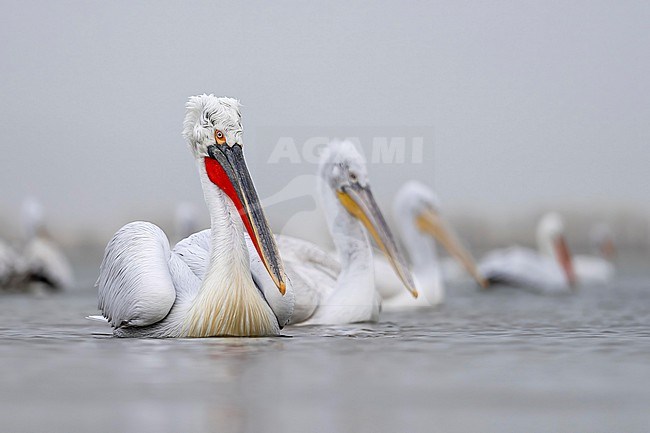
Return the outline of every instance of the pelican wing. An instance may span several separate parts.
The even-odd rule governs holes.
[[[153,224],[145,222],[134,222],[124,226],[116,233],[107,246],[96,285],[99,293],[99,308],[113,327],[143,327],[159,322],[167,316],[177,296],[170,269],[171,254],[168,239],[161,229]]]
[[[206,229],[191,235],[177,243],[172,252],[179,256],[187,265],[200,281],[205,274],[209,261],[211,249],[210,229]]]
[[[287,236],[278,235],[276,238],[287,276],[293,287],[295,294],[295,300],[294,311],[290,323],[294,324],[304,322],[312,316],[317,308],[332,292],[336,286],[336,281],[341,270],[340,264],[330,254],[311,242]]]
[[[309,266],[307,267],[316,272],[325,274],[332,278],[336,279],[341,270],[340,263],[330,254],[311,242],[288,236],[280,235],[276,235],[276,240],[284,260],[301,262]]]

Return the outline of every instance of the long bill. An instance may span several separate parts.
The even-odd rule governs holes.
[[[383,216],[376,203],[369,186],[362,186],[356,183],[349,186],[344,187],[341,191],[337,191],[338,198],[347,211],[361,222],[379,247],[388,259],[395,272],[411,295],[416,299],[418,294],[410,271],[405,258],[398,246]]]
[[[462,245],[448,228],[441,216],[433,209],[429,209],[419,214],[416,218],[417,227],[422,231],[434,237],[454,258],[460,262],[467,271],[476,281],[481,287],[485,288],[489,285],[487,281],[480,273],[472,256]]]
[[[558,236],[554,243],[556,252],[556,256],[563,271],[571,288],[575,290],[577,280],[569,247],[564,236]]]
[[[285,273],[276,242],[262,208],[255,188],[246,165],[242,148],[238,143],[232,146],[223,144],[208,146],[209,157],[205,158],[206,171],[210,180],[224,191],[236,206],[245,227],[256,249],[259,256],[280,292],[284,295],[286,288]]]

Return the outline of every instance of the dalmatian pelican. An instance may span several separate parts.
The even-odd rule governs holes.
[[[158,337],[267,336],[278,335],[293,313],[294,297],[292,287],[287,282],[277,247],[244,160],[240,103],[234,99],[202,95],[190,98],[186,106],[183,134],[194,156],[211,221],[208,239],[193,235],[180,242],[172,249],[166,236],[156,225],[146,222],[133,222],[121,228],[108,243],[96,285],[99,293],[99,307],[103,317],[114,329],[114,335],[120,337]]]
[[[488,283],[479,271],[471,254],[459,242],[443,216],[439,199],[431,189],[417,181],[410,181],[403,185],[397,193],[393,202],[393,210],[403,242],[410,258],[416,287],[421,296],[417,298],[405,296],[389,270],[385,261],[378,257],[375,263],[375,275],[377,287],[383,298],[383,305],[386,310],[400,309],[406,307],[428,307],[436,305],[444,301],[445,285],[437,252],[436,241],[440,243],[465,269],[481,287],[486,287]]]
[[[52,291],[59,291],[73,288],[75,280],[72,267],[68,259],[57,243],[50,234],[46,227],[44,214],[42,206],[35,198],[29,197],[22,203],[22,215],[25,228],[25,243],[22,250],[22,255],[25,265],[24,285],[26,289],[42,288]]]
[[[418,297],[418,293],[406,260],[383,216],[372,194],[365,161],[352,142],[347,141],[332,141],[321,154],[318,175],[318,190],[330,234],[336,248],[338,260],[333,262],[326,253],[307,242],[285,237],[279,240],[280,249],[287,267],[289,278],[296,274],[300,281],[294,281],[296,296],[296,309],[292,323],[329,325],[377,321],[380,313],[381,298],[377,292],[374,274],[373,251],[370,242],[371,237],[387,259],[406,296]]]
[[[480,271],[484,273],[490,282],[512,286],[537,292],[546,293],[570,292],[576,289],[577,280],[571,255],[564,234],[564,223],[562,218],[558,213],[552,212],[544,215],[538,224],[537,231],[537,241],[538,251],[520,247],[514,247],[490,252],[479,264]]]

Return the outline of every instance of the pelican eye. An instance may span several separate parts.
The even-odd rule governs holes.
[[[219,144],[225,144],[226,142],[225,136],[221,130],[215,129],[214,135],[216,143]]]
[[[349,175],[350,180],[354,182],[357,182],[358,178],[359,177],[355,174],[357,173],[351,172]]]

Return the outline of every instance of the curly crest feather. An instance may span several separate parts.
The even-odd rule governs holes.
[[[215,128],[220,130],[226,135],[228,145],[241,144],[241,135],[243,130],[241,122],[240,104],[238,100],[226,97],[216,97],[212,94],[208,95],[191,96],[186,104],[186,114],[183,126],[183,134],[195,156],[204,156],[207,151],[207,146],[212,144]]]

